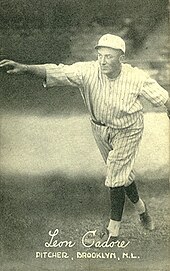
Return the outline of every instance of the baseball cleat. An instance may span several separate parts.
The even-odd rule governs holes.
[[[92,234],[92,236],[89,235],[88,237],[83,240],[83,244],[85,247],[94,248],[114,248],[112,247],[124,248],[129,245],[130,241],[124,238],[117,236],[118,237],[114,237],[110,235],[108,230],[106,230],[96,235]],[[97,232],[95,231],[94,231],[95,233]]]
[[[151,231],[155,229],[154,223],[153,222],[151,216],[150,216],[145,203],[144,201],[145,208],[145,212],[139,215],[140,217],[140,221],[142,226],[146,229]]]
[[[113,241],[112,242],[114,241],[115,243],[118,239],[118,236],[115,237],[110,235],[108,229],[106,229],[106,230],[101,232],[99,236],[101,242],[102,240],[103,242],[109,240],[109,242]]]
[[[119,236],[112,236],[110,235],[108,230],[106,228],[106,230],[100,233],[100,239],[99,239],[101,243],[106,243],[108,247],[118,246],[118,247],[122,245],[122,246],[126,247],[130,242],[130,241],[126,239],[128,238],[124,238]]]

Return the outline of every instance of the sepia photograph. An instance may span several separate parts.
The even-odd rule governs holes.
[[[170,250],[169,185],[170,151],[170,76],[169,71],[170,65],[169,22],[170,4],[169,0],[27,0],[0,0],[0,78],[1,82],[0,97],[0,263],[0,271],[170,271],[169,254]]]

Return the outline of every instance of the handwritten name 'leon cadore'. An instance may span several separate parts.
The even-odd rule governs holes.
[[[88,248],[92,247],[101,248],[110,248],[114,247],[123,248],[127,247],[129,245],[130,241],[120,240],[122,241],[117,240],[115,241],[109,242],[109,239],[103,242],[99,241],[95,241],[96,233],[97,231],[95,230],[93,231],[89,231],[84,234],[81,239],[81,242],[84,247]],[[50,230],[49,232],[49,236],[50,238],[48,242],[45,242],[45,247],[54,248],[58,247],[59,248],[64,247],[71,248],[75,246],[76,244],[76,242],[71,240],[58,240],[59,230],[60,229],[55,229],[54,231]],[[87,241],[88,239],[88,243]]]

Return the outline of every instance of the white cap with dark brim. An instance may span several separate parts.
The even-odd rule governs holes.
[[[115,35],[110,34],[106,34],[104,35],[99,39],[98,43],[95,47],[95,49],[97,49],[101,47],[106,47],[114,49],[118,49],[123,51],[124,54],[126,49],[126,48],[124,40],[120,37]]]

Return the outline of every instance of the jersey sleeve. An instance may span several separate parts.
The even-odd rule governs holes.
[[[44,83],[43,82],[44,87],[64,86],[68,85],[76,87],[78,87],[82,86],[83,82],[83,78],[82,80],[83,74],[83,63],[77,63],[70,65],[58,64],[60,65],[52,64],[44,64],[44,65],[46,72],[46,79]]]
[[[148,76],[144,82],[142,90],[140,94],[143,97],[150,101],[153,105],[157,106],[161,106],[165,104],[168,99],[169,96],[167,91],[157,83],[157,81],[153,79]]]

